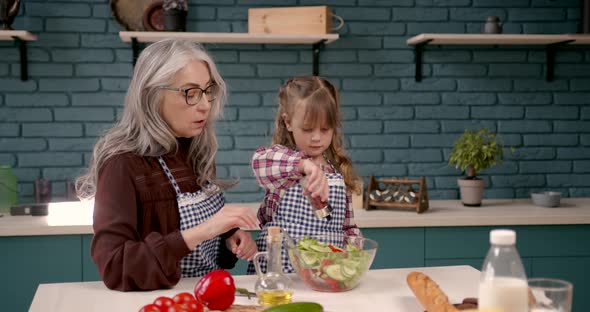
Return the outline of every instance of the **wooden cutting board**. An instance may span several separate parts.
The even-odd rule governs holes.
[[[244,305],[234,304],[228,309],[224,311],[227,312],[261,312],[265,309],[261,306],[257,305]],[[205,311],[213,311],[215,310],[211,310],[205,309]]]

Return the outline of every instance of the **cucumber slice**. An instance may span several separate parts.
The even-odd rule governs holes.
[[[309,248],[309,250],[320,252],[332,252],[332,251],[329,247],[325,246],[317,245],[310,245]]]
[[[310,251],[303,251],[303,250],[299,252],[301,257],[301,259],[306,266],[312,266],[316,265],[319,261],[319,257],[316,252]]]
[[[310,247],[311,243],[309,240],[302,240],[298,242],[298,248],[302,250],[309,250],[309,245]]]
[[[333,279],[339,281],[343,281],[347,279],[345,276],[343,276],[341,268],[341,265],[335,264],[334,265],[330,265],[325,268],[325,271],[328,276]]]
[[[357,274],[358,270],[357,267],[358,269],[359,263],[349,262],[347,263],[342,263],[341,266],[341,271],[343,276],[349,278],[353,277]]]

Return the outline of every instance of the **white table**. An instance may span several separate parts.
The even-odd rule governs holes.
[[[420,312],[424,311],[407,285],[406,280],[407,274],[412,271],[422,271],[439,284],[452,303],[461,302],[464,297],[477,297],[479,275],[479,271],[469,266],[448,266],[440,267],[370,270],[357,288],[347,292],[337,293],[316,292],[307,287],[298,277],[292,275],[294,291],[293,301],[312,301],[322,304],[327,312],[364,311],[395,311]],[[198,278],[181,280],[177,286],[173,289],[144,292],[120,292],[107,289],[102,282],[43,284],[39,285],[30,308],[29,312],[44,311],[76,312],[81,311],[121,311],[130,312],[137,311],[144,305],[150,303],[158,296],[172,296],[179,292],[186,291],[192,292],[194,286]],[[234,276],[236,286],[253,290],[257,276]],[[236,297],[235,304],[258,304],[255,298],[249,300],[245,297]]]

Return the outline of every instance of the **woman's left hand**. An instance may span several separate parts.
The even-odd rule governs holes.
[[[238,229],[233,235],[226,239],[226,244],[227,248],[233,252],[237,257],[248,261],[252,260],[252,258],[257,251],[257,247],[256,244],[249,233],[243,230]]]

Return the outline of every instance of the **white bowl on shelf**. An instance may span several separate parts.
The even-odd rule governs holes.
[[[560,205],[561,193],[562,192],[558,192],[549,191],[545,192],[539,192],[531,193],[531,198],[533,203],[538,206],[547,207],[557,207]]]

